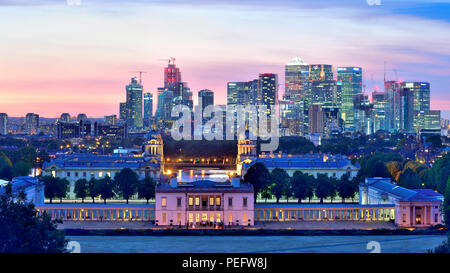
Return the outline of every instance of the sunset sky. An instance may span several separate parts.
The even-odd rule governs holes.
[[[63,111],[75,115],[85,113],[90,117],[118,114],[119,102],[125,101],[125,86],[134,75],[131,71],[141,70],[149,72],[142,77],[145,91],[156,93],[156,88],[163,85],[163,69],[167,62],[159,60],[175,57],[182,74],[182,79],[188,83],[197,102],[197,91],[207,88],[215,91],[217,104],[226,104],[226,82],[231,81],[246,81],[256,78],[259,73],[269,72],[278,73],[280,84],[284,81],[284,64],[297,55],[310,64],[327,63],[336,66],[362,66],[367,93],[382,85],[383,73],[383,61],[387,62],[388,78],[406,81],[427,81],[431,83],[432,109],[450,110],[450,1],[416,0],[381,0],[381,6],[369,5],[366,0],[313,0],[239,1],[235,0],[181,1],[172,0],[146,1],[81,0],[81,6],[67,5],[66,0],[0,0],[0,112],[6,112],[10,116],[23,116],[30,111],[45,117],[58,117]],[[281,84],[280,98],[284,91]]]

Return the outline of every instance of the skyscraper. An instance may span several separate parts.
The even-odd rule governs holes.
[[[425,129],[425,116],[430,110],[430,84],[427,82],[405,82],[401,83],[401,88],[407,88],[412,91],[414,96],[413,103],[414,112],[413,123],[414,131],[416,132],[421,129]]]
[[[8,132],[7,126],[8,124],[8,115],[5,113],[0,113],[0,135],[6,135]]]
[[[271,73],[263,73],[259,75],[259,81],[258,94],[257,101],[258,99],[258,104],[263,105],[267,107],[267,112],[269,116],[276,113],[270,113],[270,106],[276,106],[278,102],[278,79],[277,74]]]
[[[353,102],[355,96],[362,93],[362,69],[359,67],[337,67],[337,83],[339,86],[342,98],[341,111],[342,118],[344,122],[344,130],[349,132],[355,131],[358,123],[357,117],[355,117],[354,104],[354,100]]]
[[[69,113],[62,113],[60,117],[59,121],[65,123],[69,123],[71,121],[71,117]]]
[[[430,110],[426,115],[425,113],[424,121],[425,119],[424,129],[433,130],[437,130],[441,129],[441,123],[440,125],[441,115],[441,111],[439,110]]]
[[[214,95],[213,91],[207,89],[203,89],[198,92],[198,101],[200,108],[201,108],[203,112],[205,108],[210,105],[214,105]]]
[[[26,134],[33,135],[38,134],[39,132],[39,115],[32,113],[27,113],[25,119],[25,130]]]
[[[143,97],[144,103],[144,127],[149,128],[151,124],[151,121],[153,117],[153,94],[149,92],[145,92],[147,93],[144,93],[144,99]]]
[[[378,131],[379,130],[386,130],[386,97],[384,92],[383,92],[376,91],[372,92],[372,101],[374,109],[374,132]]]
[[[137,131],[143,128],[143,122],[142,107],[143,99],[142,101],[143,91],[143,87],[138,82],[137,78],[132,78],[130,84],[126,86],[126,94],[127,116],[127,125],[130,131]]]
[[[227,87],[227,105],[249,105],[252,99],[251,84],[253,82],[228,82]]]
[[[324,132],[324,113],[320,104],[311,104],[309,107],[309,128],[308,132],[311,134],[318,134],[322,136]]]
[[[385,123],[387,131],[392,132],[399,130],[400,126],[400,84],[396,81],[386,81],[384,84],[385,91],[386,105],[385,111],[386,113],[386,123]]]
[[[323,104],[324,103],[335,103],[337,102],[336,93],[336,82],[333,80],[321,80],[317,81],[312,81],[311,84],[311,92],[310,103],[312,104],[319,103]]]
[[[79,113],[81,114],[78,114],[77,119],[78,122],[82,121],[87,120],[87,115],[83,113]]]
[[[110,115],[108,116],[104,116],[104,121],[106,125],[117,125],[117,116],[115,115]]]
[[[307,115],[308,117],[308,108],[310,97],[310,82],[309,77],[310,67],[304,60],[299,57],[294,57],[285,67],[285,93],[283,97],[284,102],[283,105],[285,114],[282,117],[282,122],[283,126],[287,126],[290,135],[301,135],[306,134],[308,126]]]
[[[119,106],[120,106],[119,109],[119,121],[122,123],[126,123],[127,117],[127,106],[126,102],[121,102]]]
[[[182,82],[180,69],[175,65],[175,59],[170,59],[166,68],[164,68],[164,87],[165,89],[173,91],[174,98],[175,97],[180,96],[182,95],[180,90],[179,89],[178,83]]]
[[[333,76],[332,65],[324,64],[313,64],[308,68],[310,69],[309,74],[310,81],[329,81],[333,80]]]

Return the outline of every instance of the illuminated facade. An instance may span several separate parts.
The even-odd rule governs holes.
[[[240,184],[240,177],[232,177],[230,182],[215,182],[207,180],[201,180],[193,182],[182,183],[178,183],[175,177],[171,179],[170,184],[158,184],[155,191],[155,223],[159,226],[175,226],[179,225],[184,226],[198,227],[203,226],[207,227],[226,226],[254,226],[254,196],[253,187],[249,184]]]
[[[430,110],[430,84],[427,82],[402,82],[401,85],[402,88],[411,90],[413,97],[413,127],[414,132],[420,131],[422,129],[430,129],[425,127],[425,117]]]
[[[355,117],[354,104],[353,100],[355,96],[362,93],[362,69],[359,67],[337,67],[337,81],[340,91],[342,98],[341,111],[341,115],[344,122],[344,130],[351,132],[355,131],[357,126],[358,121]]]
[[[366,178],[365,183],[361,184],[359,189],[360,205],[380,205],[393,204],[395,207],[395,224],[400,227],[422,227],[438,225],[442,223],[442,218],[440,208],[443,201],[443,196],[435,191],[428,189],[407,189],[392,183],[390,178]]]
[[[25,133],[29,135],[34,135],[39,133],[39,115],[32,113],[27,113],[25,119]]]
[[[8,132],[8,127],[7,129],[8,123],[8,115],[5,113],[0,113],[0,135],[6,135]]]
[[[144,126],[145,128],[149,128],[151,124],[151,121],[153,117],[153,94],[149,92],[145,93],[144,94],[143,100],[144,102],[144,111],[143,120]]]
[[[143,115],[142,111],[143,97],[143,89],[142,85],[138,82],[137,78],[132,78],[130,84],[126,86],[126,99],[127,115],[126,121],[129,131],[138,131],[143,128]]]

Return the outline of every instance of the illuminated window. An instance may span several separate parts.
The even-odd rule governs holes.
[[[200,205],[200,198],[199,197],[195,197],[195,205],[198,206]]]
[[[191,197],[189,197],[188,202],[189,206],[193,206],[193,198]]]
[[[103,172],[99,172],[99,176],[98,174],[99,177],[103,177]]]
[[[166,197],[162,197],[161,200],[161,205],[162,207],[166,207],[167,205],[167,198]]]
[[[213,206],[214,204],[214,197],[210,197],[209,201],[210,199],[210,204],[208,205]]]
[[[243,223],[246,223],[247,221],[247,213],[243,213]]]
[[[192,223],[193,221],[193,214],[191,213],[189,213],[188,219],[189,223]]]
[[[214,215],[212,212],[210,215],[210,222],[214,222]]]
[[[177,222],[180,223],[181,221],[181,213],[177,213]]]
[[[221,221],[221,215],[222,214],[218,213],[216,215],[216,221],[219,222]]]
[[[196,213],[196,222],[200,222],[200,214],[198,213]]]
[[[52,170],[51,172],[51,176],[54,177],[56,177],[56,171]]]
[[[111,172],[107,172],[106,175],[110,177],[111,177]]]
[[[165,223],[166,223],[166,213],[162,213],[162,222]]]
[[[232,223],[233,220],[232,213],[229,213],[228,215],[228,219],[229,223]]]
[[[220,197],[216,197],[216,205],[220,206],[221,204],[221,198]]]

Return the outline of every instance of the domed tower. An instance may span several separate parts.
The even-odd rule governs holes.
[[[236,160],[237,166],[237,174],[241,174],[243,164],[245,163],[249,164],[257,159],[257,145],[256,140],[252,140],[251,134],[249,129],[248,128],[248,122],[246,125],[245,136],[245,138],[238,138],[238,142],[237,161]]]
[[[152,129],[146,136],[146,140],[143,145],[145,159],[149,161],[153,161],[155,163],[163,164],[163,142],[161,134],[156,130],[156,126],[153,122]]]

